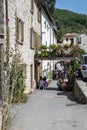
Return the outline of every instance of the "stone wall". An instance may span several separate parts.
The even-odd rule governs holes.
[[[0,130],[2,130],[2,108],[0,106]]]
[[[77,99],[83,103],[85,103],[86,105],[87,101],[87,87],[85,83],[86,82],[84,82],[81,80],[76,80],[74,88],[74,94]]]
[[[4,32],[4,11],[3,0],[0,0],[0,130],[2,130],[2,100],[1,102],[2,98],[2,65],[3,67],[2,62],[2,47],[3,41],[2,43],[3,39],[2,41],[2,35]]]
[[[25,93],[28,93],[33,90],[35,86],[34,71],[34,58],[35,50],[33,49],[31,49],[30,44],[30,28],[33,27],[33,30],[39,34],[40,36],[40,23],[38,23],[37,18],[37,7],[34,2],[34,11],[32,15],[31,10],[31,5],[30,1],[24,0],[18,0],[20,1],[16,0],[15,1],[13,0],[9,0],[8,3],[9,8],[8,13],[9,20],[8,24],[9,28],[9,32],[10,38],[9,36],[10,46],[12,48],[14,48],[15,43],[16,44],[16,39],[15,41],[16,37],[15,38],[16,34],[16,25],[15,25],[16,23],[15,18],[18,17],[24,24],[24,40],[22,46],[21,44],[17,44],[18,45],[20,50],[21,50],[23,62],[26,64],[26,80],[25,78],[26,86]],[[32,66],[32,75],[31,72],[31,64]],[[31,85],[31,78],[32,80],[32,84],[34,85]],[[32,77],[30,76],[33,75]]]
[[[3,34],[4,32],[4,11],[3,0],[0,0],[0,34]]]

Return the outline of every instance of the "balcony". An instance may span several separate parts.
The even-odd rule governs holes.
[[[73,60],[76,58],[74,57],[79,57],[80,55],[85,53],[84,50],[83,50],[76,46],[71,47],[65,46],[63,47],[62,45],[61,47],[53,45],[52,47],[52,44],[50,49],[50,47],[48,48],[44,45],[45,46],[41,47],[40,48],[35,55],[35,60]]]

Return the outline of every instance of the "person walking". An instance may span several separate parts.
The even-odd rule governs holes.
[[[47,89],[48,85],[48,83],[46,79],[46,77],[43,78],[44,82],[44,89]]]
[[[38,85],[40,90],[41,89],[44,89],[44,80],[41,75]]]

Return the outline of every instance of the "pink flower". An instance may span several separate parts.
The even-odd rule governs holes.
[[[6,22],[9,22],[9,19],[7,17]]]

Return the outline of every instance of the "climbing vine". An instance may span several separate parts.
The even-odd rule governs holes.
[[[25,94],[24,95],[25,83],[25,76],[24,71],[26,66],[21,59],[21,53],[18,49],[18,47],[15,47],[15,53],[13,54],[11,54],[12,60],[10,66],[10,84],[9,91],[10,95],[9,93],[10,97],[9,95],[9,101],[14,103],[17,102],[25,102],[27,98]]]

